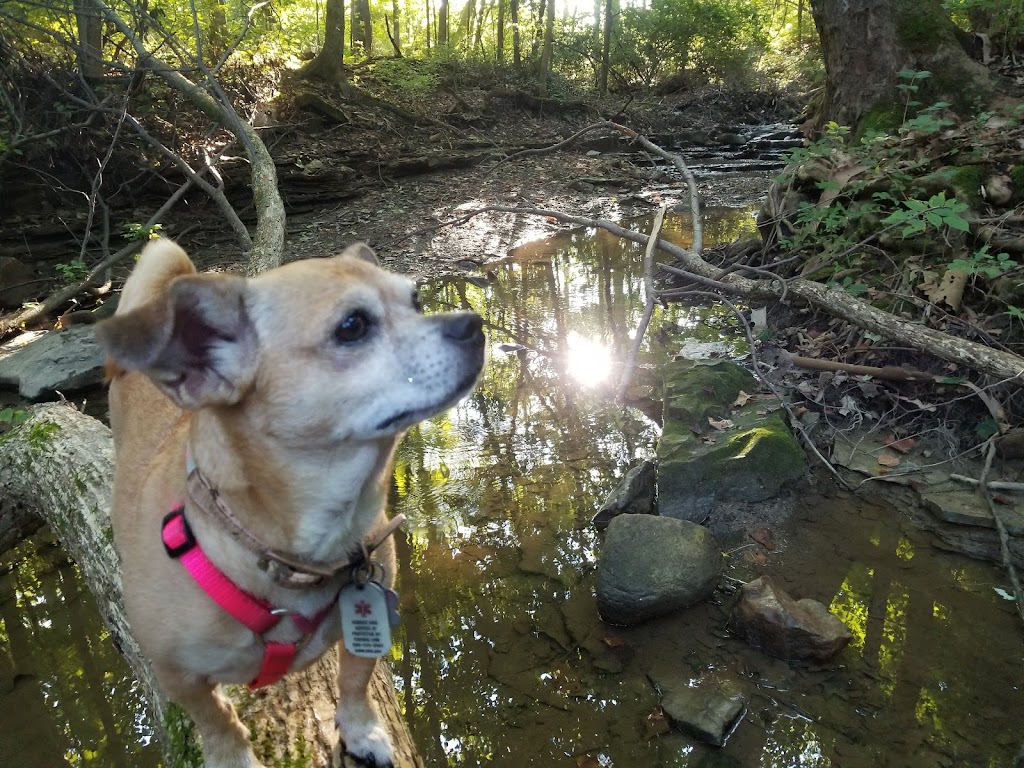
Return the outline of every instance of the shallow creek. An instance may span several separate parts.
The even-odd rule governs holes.
[[[484,315],[491,344],[490,361],[478,390],[455,410],[412,431],[397,454],[391,505],[411,518],[399,543],[402,625],[397,634],[392,663],[400,699],[427,766],[542,766],[643,768],[647,766],[929,766],[1009,766],[1024,734],[1024,674],[1020,630],[1011,606],[993,591],[1006,581],[997,568],[940,552],[895,509],[878,507],[821,483],[805,490],[791,519],[775,533],[776,551],[768,554],[746,539],[728,540],[728,585],[769,573],[796,597],[822,600],[851,627],[855,640],[834,662],[820,666],[790,665],[755,652],[725,632],[730,595],[631,630],[605,625],[598,618],[592,593],[599,538],[588,521],[628,465],[651,454],[658,432],[654,399],[626,413],[611,404],[612,390],[642,310],[642,277],[635,272],[641,249],[596,232],[575,232],[521,247],[483,279],[454,278],[423,287],[428,310],[471,307]],[[152,766],[159,762],[140,699],[76,573],[44,533],[0,559],[0,768],[50,768],[63,765]],[[655,684],[693,685],[714,677],[737,681],[749,700],[742,720],[722,750],[706,747],[669,728],[659,713]],[[673,306],[657,312],[640,360],[649,366],[679,350],[686,339],[740,344],[729,312]],[[749,210],[709,210],[708,242],[731,239],[753,226]],[[686,220],[669,219],[668,232],[685,244]],[[654,376],[643,367],[635,378],[641,396]]]

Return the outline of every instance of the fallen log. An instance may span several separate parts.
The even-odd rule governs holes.
[[[122,603],[119,561],[113,542],[109,514],[114,462],[112,437],[108,427],[67,404],[34,405],[26,422],[0,436],[0,486],[9,505],[33,510],[48,523],[70,555],[75,560],[116,643],[128,661],[149,704],[156,735],[164,749],[165,765],[191,766],[198,753],[190,722],[162,696],[152,672],[131,634]],[[358,764],[348,757],[340,757],[335,726],[337,657],[332,652],[303,672],[290,676],[277,685],[254,693],[241,686],[228,689],[243,721],[251,728],[256,752],[269,764],[274,764],[287,754],[293,761],[300,752],[305,758],[304,766],[357,768]],[[388,665],[379,663],[371,687],[371,696],[389,727],[396,749],[396,768],[424,768],[401,714]]]

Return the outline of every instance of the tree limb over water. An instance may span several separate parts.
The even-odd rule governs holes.
[[[694,252],[659,238],[656,245],[658,249],[674,258],[700,282],[715,281],[737,295],[754,300],[781,300],[784,296],[795,297],[810,306],[894,341],[910,346],[939,358],[1006,380],[1016,379],[1024,383],[1024,357],[954,336],[911,322],[861,301],[842,290],[801,278],[747,278],[713,265]],[[622,226],[609,220],[588,218],[550,209],[496,205],[461,212],[449,225],[459,225],[478,215],[493,212],[549,218],[574,226],[603,229],[621,238],[641,244],[647,244],[648,235]]]

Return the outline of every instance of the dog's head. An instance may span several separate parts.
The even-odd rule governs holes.
[[[358,243],[337,257],[294,262],[252,278],[189,273],[158,286],[153,296],[97,326],[97,335],[115,366],[148,375],[164,393],[184,409],[227,408],[236,410],[251,426],[276,439],[311,445],[388,437],[451,406],[470,391],[484,363],[484,340],[481,317],[471,311],[424,315],[413,283],[381,268],[369,247]]]

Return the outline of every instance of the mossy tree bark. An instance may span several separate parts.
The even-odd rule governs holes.
[[[857,128],[870,119],[884,129],[895,129],[902,121],[906,98],[896,86],[900,84],[899,72],[904,69],[932,72],[931,78],[913,83],[920,88],[911,98],[926,105],[940,100],[949,101],[959,111],[974,107],[973,100],[985,99],[992,91],[987,70],[969,57],[957,41],[954,26],[940,0],[811,0],[811,8],[820,38],[826,71],[825,99],[816,119],[820,125],[829,120]]]

